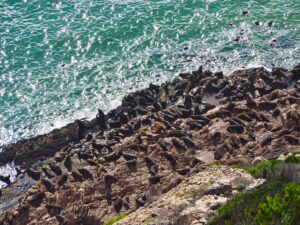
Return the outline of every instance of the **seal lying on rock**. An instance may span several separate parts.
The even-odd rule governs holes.
[[[153,201],[179,184],[194,175],[209,163],[251,163],[256,156],[262,156],[267,159],[274,158],[288,152],[288,148],[298,146],[300,138],[299,107],[300,97],[296,85],[290,83],[292,76],[298,84],[298,68],[293,73],[287,70],[277,69],[270,73],[262,68],[257,68],[235,72],[230,76],[225,76],[221,73],[214,73],[200,69],[158,87],[152,87],[146,90],[128,94],[123,100],[121,106],[105,115],[102,111],[98,111],[98,118],[91,121],[82,120],[81,140],[77,137],[80,124],[75,124],[72,129],[78,139],[73,143],[56,150],[48,167],[41,168],[43,172],[32,171],[36,178],[40,177],[26,194],[20,197],[20,202],[30,205],[22,212],[16,207],[8,210],[9,214],[0,213],[0,220],[10,224],[13,218],[15,224],[34,224],[39,217],[53,225],[58,223],[77,224],[84,222],[90,224],[102,224],[114,217],[116,212],[126,214]],[[10,219],[7,215],[13,215]]]

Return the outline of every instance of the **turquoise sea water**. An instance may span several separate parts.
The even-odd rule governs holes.
[[[254,1],[230,0],[151,0],[67,0],[63,1],[19,0],[0,0],[0,145],[8,142],[46,132],[63,125],[78,118],[95,116],[97,107],[106,111],[118,105],[123,95],[130,91],[147,86],[151,82],[159,83],[171,79],[179,72],[193,69],[202,63],[207,68],[214,70],[222,70],[228,73],[236,68],[259,65],[264,65],[270,69],[273,65],[291,67],[300,61],[300,0],[258,0]]]

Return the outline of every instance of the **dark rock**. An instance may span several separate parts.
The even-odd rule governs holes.
[[[232,191],[232,187],[230,183],[227,183],[223,182],[225,183],[219,183],[214,185],[206,190],[204,194],[207,195],[218,195],[222,194],[226,196],[231,195]]]
[[[9,176],[4,176],[0,175],[0,181],[1,181],[7,184],[8,185],[12,184],[11,183],[10,176],[8,175]]]

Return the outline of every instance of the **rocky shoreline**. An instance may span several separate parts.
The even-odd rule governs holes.
[[[29,140],[24,140],[4,147],[0,155],[0,161],[2,165],[14,160],[21,170],[25,169],[26,173],[20,175],[20,179],[2,190],[1,203],[6,203],[0,215],[0,224],[102,224],[119,214],[129,215],[122,224],[141,224],[145,221],[137,222],[133,213],[139,208],[143,209],[170,193],[176,186],[185,184],[199,175],[206,176],[211,164],[222,164],[226,165],[237,164],[249,165],[261,160],[274,159],[287,154],[292,149],[300,146],[300,113],[299,109],[300,97],[300,65],[293,69],[275,68],[271,71],[261,68],[234,71],[230,76],[224,76],[222,72],[213,73],[209,71],[203,71],[202,67],[191,73],[181,73],[173,81],[159,86],[150,84],[148,88],[126,95],[122,101],[122,105],[106,114],[99,110],[97,117],[90,121],[78,120],[62,128]],[[11,189],[22,186],[20,183],[27,185],[22,192],[9,194]],[[212,172],[212,184],[223,177],[217,170],[218,177]],[[185,224],[192,224],[196,216],[192,213]],[[38,160],[44,161],[39,166],[31,167]],[[250,184],[254,179],[248,178]],[[204,191],[210,189],[209,184]],[[232,174],[239,174],[237,170]],[[175,222],[169,224],[181,224]]]

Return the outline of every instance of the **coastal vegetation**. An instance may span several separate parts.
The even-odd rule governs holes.
[[[300,165],[300,157],[292,155],[283,160],[274,160],[264,161],[250,167],[234,166],[244,169],[256,178],[262,178],[266,179],[265,184],[255,189],[241,193],[235,196],[219,209],[216,215],[209,223],[209,225],[219,225],[223,224],[230,225],[237,225],[239,224],[252,225],[256,224],[261,225],[275,224],[292,225],[297,225],[300,220],[300,216],[299,212],[300,208],[300,187],[298,178]]]
[[[106,222],[105,221],[104,225],[112,225],[126,217],[126,215],[121,213],[117,215]]]

